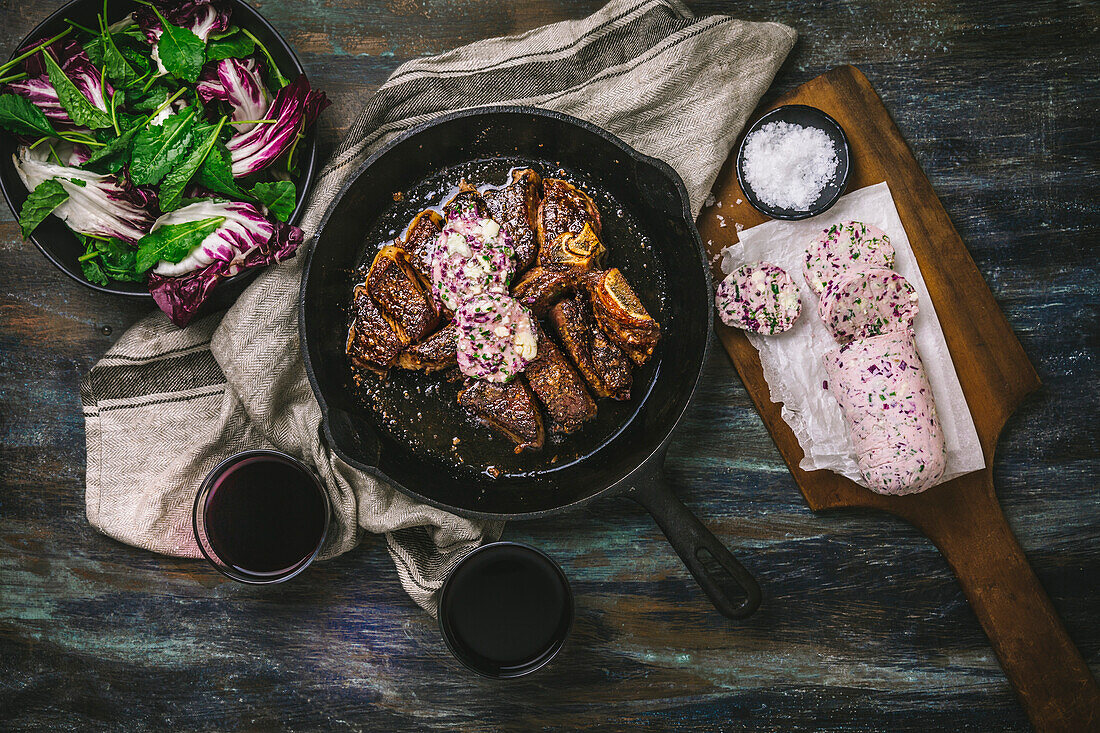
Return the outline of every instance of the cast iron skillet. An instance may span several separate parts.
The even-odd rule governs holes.
[[[706,258],[690,212],[687,192],[679,176],[665,163],[640,154],[601,128],[563,114],[526,107],[483,107],[444,115],[403,134],[367,160],[351,178],[326,213],[306,260],[300,295],[300,333],[306,371],[322,409],[324,437],[344,462],[387,481],[412,498],[463,516],[499,519],[534,519],[577,508],[605,495],[624,494],[641,503],[653,516],[685,564],[721,613],[732,618],[746,618],[760,605],[760,591],[752,576],[680,501],[664,478],[662,467],[670,436],[696,389],[712,330],[712,291]],[[588,455],[551,470],[494,477],[459,469],[414,452],[409,442],[396,438],[356,401],[345,354],[347,312],[355,270],[374,243],[363,241],[367,231],[394,204],[395,192],[407,191],[434,172],[471,161],[504,157],[528,158],[584,172],[595,189],[604,188],[636,217],[668,277],[663,335],[655,355],[648,390],[635,385],[635,410],[618,430]],[[430,414],[421,421],[430,429]]]

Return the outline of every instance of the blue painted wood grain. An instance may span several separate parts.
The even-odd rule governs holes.
[[[607,500],[580,514],[507,527],[506,537],[531,542],[561,561],[575,588],[579,616],[568,646],[551,667],[531,678],[504,684],[469,677],[448,655],[433,624],[403,593],[378,538],[280,588],[254,589],[225,581],[198,563],[153,556],[99,536],[85,523],[83,504],[84,437],[77,387],[81,376],[145,307],[96,295],[63,277],[27,243],[6,211],[0,220],[0,721],[3,728],[255,729],[576,730],[1026,730],[1028,725],[946,563],[916,530],[888,516],[848,511],[816,516],[806,508],[724,353],[711,354],[700,393],[673,442],[667,467],[683,498],[759,577],[767,596],[760,614],[737,625],[715,614],[647,516],[627,500]],[[1099,17],[1093,5],[1065,2],[948,3],[709,0],[689,3],[694,11],[789,23],[801,37],[767,99],[842,63],[855,63],[869,76],[919,159],[1044,382],[1007,425],[997,452],[994,477],[1009,521],[1092,670],[1100,670],[1100,509],[1096,498],[1100,315],[1100,145],[1096,136]],[[329,150],[364,99],[404,59],[590,12],[598,2],[448,0],[268,0],[256,4],[299,50],[311,76],[335,101],[321,122],[324,147]],[[0,47],[10,48],[57,2],[0,4]]]

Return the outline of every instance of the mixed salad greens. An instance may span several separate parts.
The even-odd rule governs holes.
[[[106,0],[95,29],[72,22],[58,35],[31,43],[0,69],[0,126],[19,139],[14,164],[29,193],[18,220],[25,238],[51,213],[64,221],[86,248],[79,261],[87,280],[103,285],[113,281],[146,282],[158,306],[179,326],[187,324],[218,282],[244,270],[290,258],[302,240],[301,230],[287,223],[300,196],[296,188],[298,144],[328,102],[323,92],[311,90],[304,76],[287,80],[261,42],[246,29],[234,26],[229,9],[216,0],[154,0],[110,25]]]

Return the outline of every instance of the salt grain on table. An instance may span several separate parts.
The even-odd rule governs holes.
[[[835,178],[838,162],[834,143],[822,129],[772,121],[750,135],[745,143],[744,172],[747,184],[760,201],[766,205],[795,210],[807,210],[816,201],[827,184]]]

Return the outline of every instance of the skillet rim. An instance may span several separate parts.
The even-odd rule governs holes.
[[[690,198],[683,180],[675,169],[662,160],[641,153],[612,133],[588,121],[557,111],[522,105],[483,105],[445,113],[410,128],[385,144],[360,164],[347,179],[325,210],[309,243],[299,287],[298,308],[299,346],[308,380],[322,413],[321,427],[324,441],[340,459],[353,468],[383,481],[410,498],[462,517],[489,520],[524,520],[537,519],[579,509],[598,499],[625,491],[641,476],[660,471],[670,438],[694,399],[713,341],[714,309],[708,305],[714,300],[714,288],[705,249],[690,208]],[[378,467],[349,456],[334,438],[330,425],[330,409],[314,374],[305,324],[305,297],[317,244],[335,210],[349,190],[374,163],[397,146],[438,126],[457,119],[492,115],[533,115],[562,122],[598,136],[638,163],[652,168],[672,183],[681,202],[681,214],[693,239],[707,292],[706,331],[698,368],[683,407],[666,423],[665,433],[654,449],[622,477],[586,496],[567,503],[536,511],[511,513],[487,512],[450,505],[420,493],[396,481]]]

